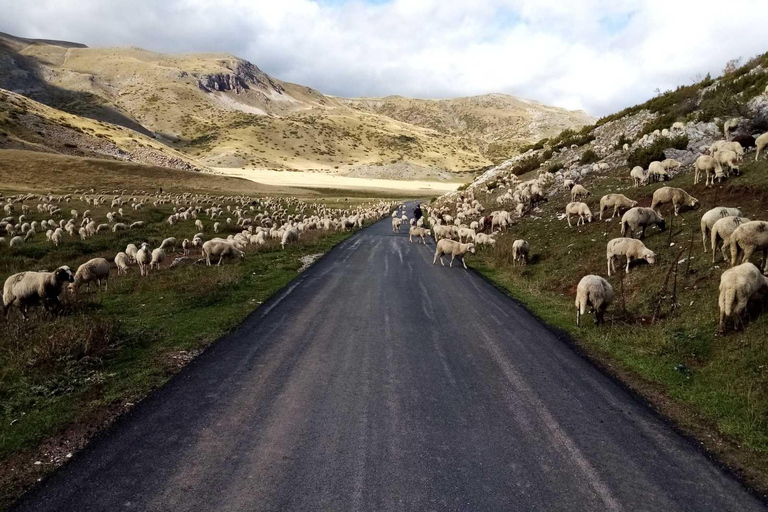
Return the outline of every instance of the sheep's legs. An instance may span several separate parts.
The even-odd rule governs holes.
[[[455,256],[452,254],[451,260],[449,266],[449,268],[452,268],[452,264],[454,260]]]
[[[467,269],[466,262],[465,264],[465,259],[462,255],[462,263],[465,269]]]

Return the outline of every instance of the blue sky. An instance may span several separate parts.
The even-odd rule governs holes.
[[[562,107],[583,109],[594,115],[604,115],[649,98],[656,89],[669,89],[710,72],[717,76],[728,59],[768,52],[768,11],[763,0],[731,0],[727,4],[710,0],[411,0],[164,0],[36,0],[32,2],[0,0],[0,30],[23,36],[74,40],[93,46],[135,45],[162,52],[222,51],[246,58],[277,78],[307,85],[326,93],[345,96],[380,96],[396,94],[414,97],[441,98],[484,94],[495,92],[511,94]]]

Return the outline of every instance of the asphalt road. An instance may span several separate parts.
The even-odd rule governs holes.
[[[19,511],[380,511],[542,511],[575,510],[736,511],[765,510],[764,505],[634,398],[575,353],[534,318],[479,277],[463,269],[432,266],[433,246],[410,244],[405,233],[392,234],[388,219],[349,238],[251,316],[238,331],[223,339],[18,504]]]

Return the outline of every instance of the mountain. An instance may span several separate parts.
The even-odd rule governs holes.
[[[311,88],[282,81],[267,75],[251,62],[226,54],[191,54],[167,55],[136,48],[89,48],[76,43],[27,39],[0,33],[0,87],[69,114],[122,127],[152,139],[202,166],[313,170],[343,174],[388,177],[462,179],[457,173],[470,172],[505,160],[527,143],[593,122],[585,113],[564,110],[504,95],[493,95],[447,100],[422,100],[397,97],[348,99],[325,95]]]

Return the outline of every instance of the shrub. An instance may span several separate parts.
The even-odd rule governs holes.
[[[713,91],[706,93],[702,99],[697,120],[701,121],[708,122],[717,117],[722,118],[738,117],[748,115],[748,109],[746,103],[735,94],[732,84],[723,83]]]
[[[540,159],[543,162],[550,159],[553,155],[553,151],[551,149],[543,152]]]
[[[538,156],[532,154],[531,156],[524,158],[517,163],[512,169],[512,174],[518,176],[534,170],[540,166],[541,162]]]
[[[594,150],[588,148],[581,156],[579,162],[583,165],[594,163],[600,160],[600,158]]]
[[[614,147],[615,150],[622,150],[625,143],[626,144],[631,144],[632,142],[623,132],[618,139]]]
[[[672,148],[682,150],[687,149],[689,140],[687,135],[684,135],[672,138],[661,137],[657,139],[650,146],[638,148],[630,153],[628,157],[628,166],[632,168],[638,165],[646,170],[652,161],[663,161],[666,157],[663,150]]]
[[[546,166],[546,170],[551,173],[554,173],[564,168],[564,163],[560,162],[553,162]]]

